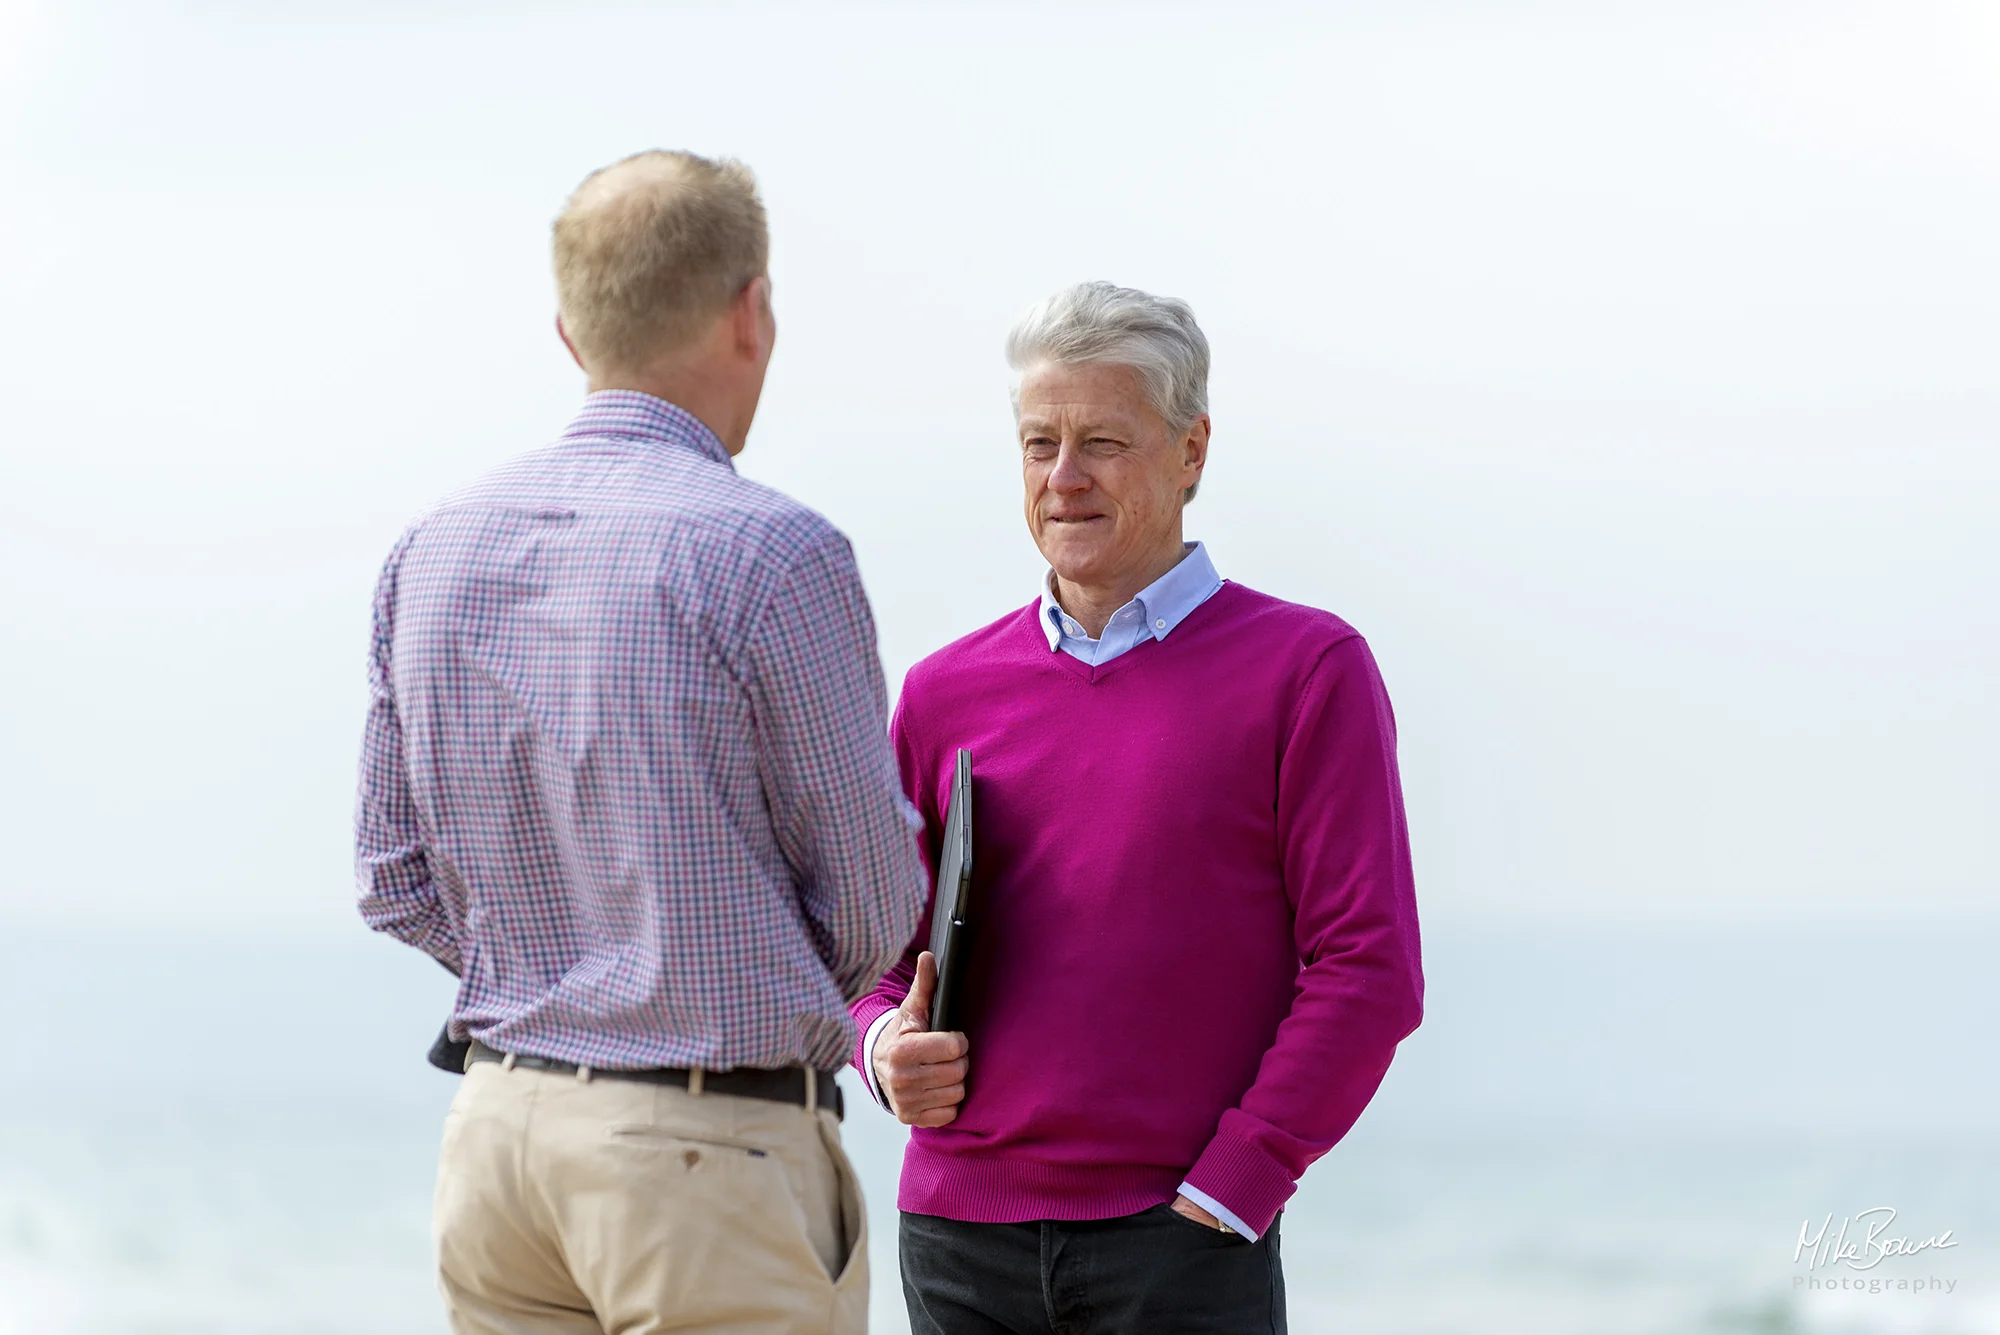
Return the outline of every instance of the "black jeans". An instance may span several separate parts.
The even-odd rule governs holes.
[[[967,1223],[911,1213],[900,1216],[900,1271],[914,1335],[1286,1335],[1286,1320],[1277,1222],[1255,1242],[1187,1220],[1163,1204],[1137,1214],[1098,1221],[1044,1221],[1008,1224]]]

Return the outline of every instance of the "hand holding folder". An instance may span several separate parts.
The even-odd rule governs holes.
[[[974,923],[972,898],[971,756],[961,749],[957,754],[932,909],[931,949],[919,953],[913,985],[870,1056],[878,1080],[899,1120],[911,1126],[938,1127],[954,1121],[965,1094],[969,1044],[964,1034],[963,979]]]

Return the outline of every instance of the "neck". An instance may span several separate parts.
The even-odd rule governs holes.
[[[691,352],[662,358],[637,369],[603,369],[589,373],[588,391],[625,390],[641,392],[671,403],[698,419],[714,433],[732,457],[743,450],[757,405],[758,394],[746,393],[741,378],[713,346],[701,346]]]
[[[1063,611],[1081,624],[1092,639],[1100,638],[1113,615],[1142,591],[1174,568],[1187,553],[1178,523],[1169,542],[1154,551],[1146,562],[1133,564],[1111,581],[1090,584],[1068,581],[1058,574],[1055,579],[1055,597]]]

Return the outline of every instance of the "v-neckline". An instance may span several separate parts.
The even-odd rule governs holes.
[[[1136,656],[1146,655],[1160,647],[1163,642],[1149,635],[1134,646],[1104,664],[1088,664],[1059,647],[1048,651],[1061,662],[1061,666],[1081,678],[1085,684],[1094,685],[1120,669]]]
[[[1151,656],[1164,651],[1165,641],[1149,634],[1131,648],[1104,664],[1087,664],[1058,647],[1049,648],[1046,633],[1040,621],[1040,600],[1027,608],[1027,622],[1038,642],[1052,656],[1061,660],[1062,669],[1072,673],[1087,685],[1096,685],[1137,656]],[[1186,638],[1186,626],[1218,600],[1228,595],[1232,586],[1229,580],[1223,580],[1218,588],[1178,622],[1170,634]]]

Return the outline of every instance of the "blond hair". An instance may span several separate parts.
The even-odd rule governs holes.
[[[730,159],[711,160],[683,151],[648,150],[591,173],[573,192],[553,226],[553,249],[559,308],[566,332],[586,365],[629,369],[695,338],[752,281],[768,270],[768,235],[765,211],[749,168]]]

